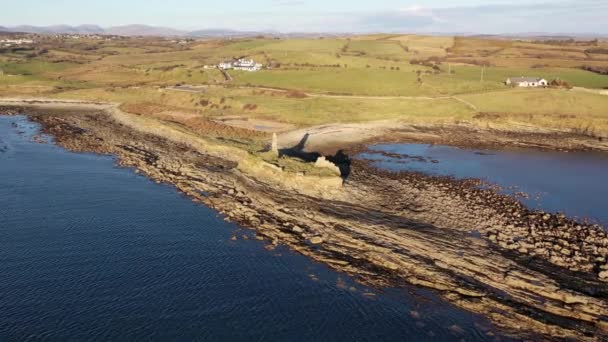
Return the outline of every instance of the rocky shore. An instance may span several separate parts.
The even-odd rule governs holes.
[[[375,169],[362,161],[352,160],[348,179],[338,188],[302,181],[306,188],[286,187],[244,171],[244,157],[233,150],[210,149],[193,134],[190,139],[177,141],[169,132],[184,128],[165,126],[161,129],[138,129],[136,119],[124,114],[119,119],[109,110],[97,108],[59,111],[29,104],[26,108],[0,108],[1,113],[26,113],[62,146],[70,150],[114,154],[120,165],[134,168],[156,181],[172,184],[189,197],[221,212],[228,219],[255,230],[259,238],[268,241],[269,247],[284,243],[299,252],[370,285],[379,286],[397,286],[408,283],[433,289],[448,301],[462,308],[485,315],[508,336],[533,339],[550,339],[603,340],[608,336],[608,289],[607,274],[608,238],[602,227],[577,223],[563,216],[531,211],[512,198],[488,189],[480,189],[474,180],[459,181],[445,177],[432,177],[415,173],[390,173]]]

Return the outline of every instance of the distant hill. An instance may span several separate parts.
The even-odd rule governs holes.
[[[127,36],[150,36],[173,37],[213,38],[232,37],[230,38],[252,37],[261,35],[285,38],[310,38],[354,35],[350,33],[296,32],[283,33],[274,31],[244,31],[225,29],[205,29],[189,31],[157,26],[134,24],[104,28],[97,25],[80,25],[76,26],[64,25],[42,26],[23,25],[10,27],[0,26],[0,32],[13,32],[43,34],[101,34]],[[512,34],[482,34],[471,32],[430,32],[426,34],[445,36],[450,35],[485,38],[490,39],[552,39],[556,40],[573,38],[581,39],[608,38],[608,35],[591,33],[585,34],[551,33],[535,32]]]
[[[124,26],[120,26],[107,28],[104,33],[108,34],[126,36],[186,36],[187,32],[165,27],[160,27],[144,25],[126,25]]]
[[[60,34],[58,33],[67,34],[98,34],[106,32],[104,29],[98,26],[94,25],[85,25],[75,26],[63,25],[45,26],[43,27],[27,25],[18,26],[7,28],[8,31],[41,34]]]
[[[97,34],[101,34],[105,32],[105,31],[106,30],[99,26],[95,25],[81,25],[76,27],[75,28],[78,34],[79,33]]]
[[[0,29],[1,30],[12,32],[19,32],[39,34],[102,34],[126,36],[161,36],[170,37],[174,36],[179,37],[208,37],[212,38],[225,37],[249,37],[258,35],[269,34],[268,32],[246,32],[234,30],[220,29],[209,29],[190,31],[192,32],[163,27],[133,24],[135,25],[128,25],[105,28],[95,25],[87,25],[71,26],[67,25],[39,26],[23,25]]]
[[[246,34],[243,32],[234,30],[216,29],[206,29],[202,30],[199,30],[188,32],[188,35],[194,37],[223,37],[228,36],[241,35]]]
[[[4,28],[4,31],[40,34],[104,34],[130,36],[183,36],[187,35],[187,32],[177,30],[169,28],[141,25],[129,25],[105,28],[95,25],[84,25],[74,26],[64,25],[42,26],[21,25],[7,28]]]
[[[283,37],[287,35],[279,32],[273,31],[243,31],[224,29],[202,29],[204,30],[199,30],[188,32],[187,36],[193,37],[204,38],[210,38],[233,37],[237,38],[240,37],[268,36]]]

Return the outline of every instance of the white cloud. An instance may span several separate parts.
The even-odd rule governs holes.
[[[299,6],[304,5],[307,3],[303,0],[273,0],[274,4],[278,6]]]
[[[419,5],[408,6],[410,7],[400,8],[399,12],[414,16],[432,17],[433,15],[432,10]]]

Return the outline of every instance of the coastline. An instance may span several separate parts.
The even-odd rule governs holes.
[[[282,147],[288,147],[296,145],[304,134],[309,134],[305,151],[314,151],[329,154],[333,154],[342,149],[347,150],[352,153],[364,151],[368,145],[391,143],[422,143],[444,145],[465,148],[494,149],[531,148],[545,150],[570,151],[595,151],[608,152],[608,138],[590,136],[569,131],[543,128],[513,123],[507,125],[487,124],[485,128],[473,123],[447,124],[415,124],[391,121],[375,121],[377,122],[342,124],[332,124],[304,128],[283,133],[279,137]]]
[[[525,252],[513,242],[513,237],[538,239],[545,251],[558,238],[575,245],[555,228],[566,226],[565,232],[578,229],[590,245],[606,249],[608,241],[598,227],[582,226],[557,215],[531,212],[513,199],[488,190],[477,190],[474,183],[410,173],[394,174],[378,171],[359,161],[353,161],[351,174],[344,185],[331,178],[321,185],[317,179],[287,174],[255,163],[243,152],[197,140],[179,127],[151,125],[148,119],[118,111],[113,104],[35,100],[0,101],[0,111],[13,108],[41,124],[44,132],[54,137],[58,145],[72,151],[93,152],[116,155],[120,165],[135,168],[157,182],[171,183],[191,198],[217,210],[239,224],[253,229],[272,246],[281,243],[335,269],[352,275],[366,284],[378,286],[397,286],[406,282],[436,290],[443,298],[460,307],[483,314],[509,334],[519,337],[574,338],[590,340],[608,333],[608,285],[598,279],[600,271],[593,262],[570,264],[574,258],[552,261],[534,250]],[[531,224],[538,225],[532,235]]]

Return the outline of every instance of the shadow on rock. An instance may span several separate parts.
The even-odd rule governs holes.
[[[279,156],[286,156],[300,159],[306,162],[315,163],[322,155],[317,152],[307,152],[304,150],[307,142],[311,134],[306,133],[297,145],[289,148],[279,149]],[[334,156],[325,156],[327,160],[335,164],[340,169],[341,177],[345,180],[348,178],[351,172],[351,159],[343,150],[339,150]]]

